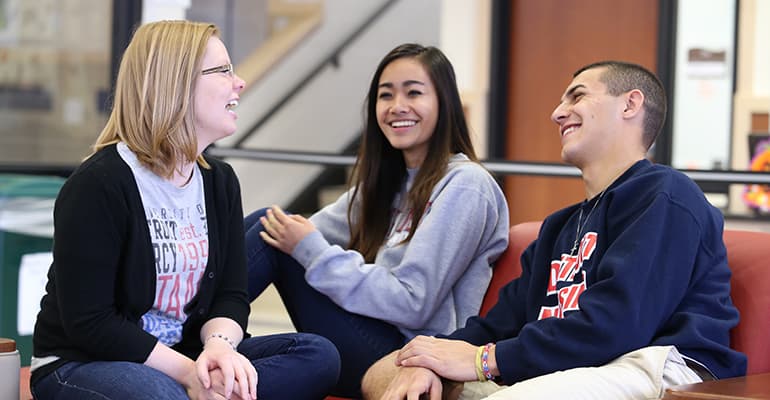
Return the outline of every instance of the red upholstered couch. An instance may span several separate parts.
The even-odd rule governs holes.
[[[732,300],[741,313],[741,320],[738,326],[731,331],[732,347],[748,355],[748,374],[754,374],[770,372],[770,346],[765,345],[765,338],[770,329],[770,233],[733,230],[725,230],[724,239],[727,249],[729,265],[732,271]],[[511,226],[509,246],[498,261],[494,271],[493,277],[482,304],[481,313],[485,314],[497,300],[498,292],[503,285],[521,274],[520,254],[536,238],[541,222],[527,222]],[[22,400],[30,400],[26,379],[22,376]],[[327,400],[338,399],[328,396]]]
[[[741,315],[741,320],[738,326],[731,331],[732,346],[748,355],[748,374],[756,374],[770,371],[770,347],[764,343],[767,332],[770,332],[770,233],[730,230],[725,230],[724,239],[727,248],[729,265],[732,271],[732,298]],[[510,228],[509,247],[501,256],[496,265],[492,280],[482,303],[481,314],[484,315],[496,302],[500,288],[521,274],[520,255],[537,236],[541,222],[518,223]],[[328,396],[327,400],[340,399]]]

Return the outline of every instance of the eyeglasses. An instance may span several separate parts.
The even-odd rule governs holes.
[[[216,73],[224,73],[230,76],[231,77],[233,77],[234,73],[233,64],[229,63],[227,64],[205,69],[201,71],[201,74],[204,75]]]

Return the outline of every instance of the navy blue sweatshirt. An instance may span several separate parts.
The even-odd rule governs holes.
[[[470,317],[465,327],[448,336],[479,345],[489,342],[496,342],[496,361],[504,383],[509,384],[561,370],[602,365],[628,352],[648,346],[673,345],[684,355],[704,365],[719,379],[746,374],[746,356],[729,348],[729,330],[738,323],[738,313],[730,298],[730,276],[723,239],[723,218],[721,213],[707,202],[701,190],[685,175],[673,169],[642,160],[637,162],[602,193],[593,199],[562,209],[545,219],[537,239],[521,254],[522,275],[502,288],[498,302],[484,318]],[[577,236],[580,249],[570,253]]]

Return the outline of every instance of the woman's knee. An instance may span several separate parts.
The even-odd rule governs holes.
[[[248,215],[244,218],[244,229],[248,232],[249,230],[257,225],[261,226],[260,219],[261,217],[266,215],[268,208],[262,208],[257,210],[256,210]]]
[[[312,359],[323,361],[324,367],[328,369],[336,375],[338,375],[340,370],[341,360],[338,350],[334,343],[325,337],[319,335],[306,333],[298,333],[302,346]]]
[[[333,389],[339,379],[341,364],[339,355],[336,348],[332,342],[325,338],[314,334],[304,333],[286,333],[254,338],[250,339],[249,348],[243,350],[252,353],[246,356],[252,360],[260,374],[260,379],[276,379],[278,375],[285,379],[286,373],[290,373],[297,382],[301,382],[301,386],[291,388],[292,395],[287,394],[285,398],[322,398]],[[266,382],[263,389],[268,392],[272,392],[274,385]]]
[[[310,370],[316,370],[313,374],[304,378],[313,382],[314,385],[327,385],[329,390],[336,385],[341,373],[341,359],[338,351],[336,347],[331,341],[324,337],[319,335],[307,333],[297,333],[297,339],[295,351],[304,361],[306,367]]]
[[[39,380],[33,389],[35,398],[79,399],[110,399],[114,398],[151,399],[161,398],[170,399],[186,399],[187,395],[183,387],[167,375],[150,367],[138,363],[128,362],[106,362],[102,361],[88,363],[68,362],[47,376]]]

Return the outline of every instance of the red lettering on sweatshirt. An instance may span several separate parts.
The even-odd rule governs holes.
[[[550,266],[550,273],[546,292],[547,296],[556,296],[557,302],[556,306],[541,306],[538,320],[552,317],[563,318],[566,311],[579,310],[578,300],[580,296],[586,289],[586,275],[582,268],[584,262],[590,259],[597,246],[598,236],[596,232],[587,232],[582,238],[576,255],[562,254],[560,260],[552,260]],[[575,278],[579,272],[582,278],[581,282],[574,284]]]

